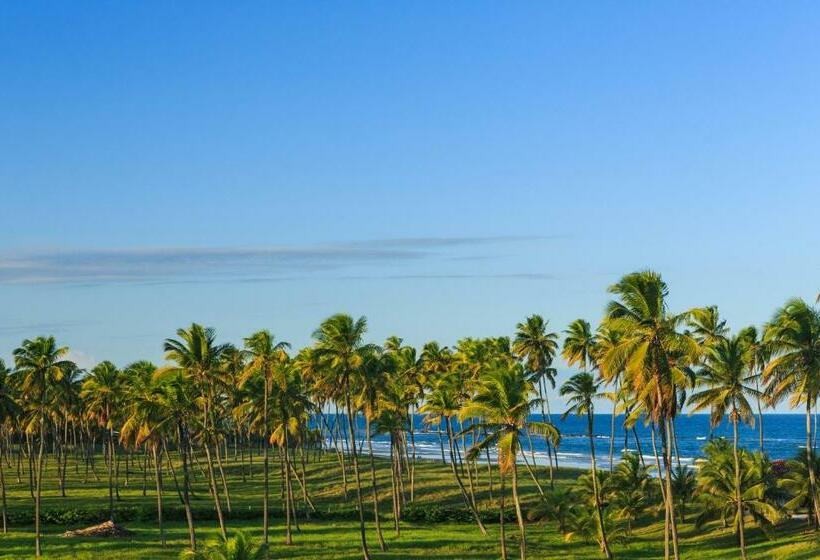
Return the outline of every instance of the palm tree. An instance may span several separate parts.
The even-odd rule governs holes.
[[[783,307],[777,311],[765,330],[764,339],[773,352],[773,357],[764,370],[763,377],[767,385],[766,391],[772,402],[777,402],[791,394],[790,406],[794,408],[803,404],[806,412],[806,448],[807,462],[811,465],[813,453],[811,420],[812,408],[820,393],[820,312],[801,299],[792,299]],[[814,510],[815,519],[820,519],[820,503],[817,492],[817,483],[813,470],[809,469],[809,487]]]
[[[674,468],[672,474],[672,484],[674,492],[681,518],[681,522],[685,523],[686,517],[686,506],[691,501],[695,494],[697,482],[695,472],[690,468],[683,466]]]
[[[216,400],[214,377],[219,370],[220,358],[228,346],[215,344],[216,334],[214,330],[195,323],[188,329],[177,329],[178,339],[166,339],[164,346],[167,360],[177,362],[174,368],[196,384],[201,394],[201,436],[207,464],[209,481],[222,537],[227,537],[218,488],[216,482],[210,449],[211,443],[215,440],[214,417],[213,411]]]
[[[316,344],[315,350],[318,357],[335,375],[341,390],[348,417],[348,425],[350,436],[350,453],[354,471],[362,551],[365,560],[369,560],[370,556],[366,539],[361,483],[356,445],[355,422],[355,414],[352,404],[352,383],[360,373],[365,354],[371,346],[364,343],[363,338],[367,328],[367,322],[365,316],[355,320],[350,316],[345,314],[337,314],[325,320],[313,334]]]
[[[19,415],[21,410],[17,402],[15,393],[10,382],[10,369],[6,367],[4,361],[0,359],[0,428],[4,427],[15,420]],[[3,464],[4,458],[4,446],[2,441],[0,441],[0,505],[2,508],[2,514],[3,534],[7,534],[7,508],[6,487]]]
[[[590,323],[582,319],[577,319],[568,326],[567,330],[564,331],[566,335],[563,346],[562,355],[570,367],[577,365],[583,370],[589,368],[594,369],[597,367],[596,358],[596,337],[591,328]]]
[[[732,338],[717,338],[707,345],[704,364],[699,377],[700,383],[708,388],[692,395],[689,400],[694,412],[701,411],[707,407],[711,409],[711,423],[713,427],[718,426],[728,412],[733,428],[733,447],[735,486],[735,500],[737,504],[737,524],[741,557],[746,558],[742,496],[741,491],[741,468],[738,447],[738,425],[740,421],[751,425],[754,421],[754,414],[746,397],[759,396],[759,392],[749,385],[754,376],[748,374],[746,355],[746,339],[736,335]]]
[[[364,356],[364,360],[357,381],[356,408],[362,410],[365,421],[365,437],[368,448],[371,476],[371,487],[375,526],[380,548],[384,552],[387,548],[381,530],[375,461],[373,452],[371,432],[371,424],[377,417],[379,413],[379,402],[381,397],[386,391],[387,373],[387,362],[380,349],[374,348]]]
[[[107,431],[108,437],[107,449],[109,500],[109,519],[114,522],[114,466],[117,462],[114,438],[115,412],[119,409],[121,398],[121,384],[120,373],[114,364],[108,361],[103,361],[93,368],[82,384],[81,396],[86,402],[86,408],[88,415]]]
[[[157,516],[161,545],[165,547],[166,541],[163,523],[163,493],[161,448],[168,437],[174,432],[174,418],[163,405],[163,389],[161,380],[154,377],[157,369],[151,362],[140,361],[127,366],[123,371],[125,390],[124,400],[128,403],[124,411],[124,419],[120,432],[120,441],[131,442],[136,448],[146,443],[150,448],[153,459],[157,506]]]
[[[746,350],[746,366],[749,373],[754,379],[755,389],[758,393],[756,399],[758,422],[759,445],[760,451],[764,451],[764,418],[762,414],[762,410],[761,401],[764,395],[760,392],[760,378],[770,359],[770,350],[768,345],[758,337],[758,330],[753,326],[749,326],[741,330],[737,335],[745,340]]]
[[[269,449],[270,445],[268,432],[270,424],[269,417],[269,400],[274,366],[282,361],[286,356],[285,350],[291,346],[286,342],[275,342],[274,336],[267,330],[261,330],[244,339],[246,353],[251,358],[240,381],[244,383],[250,375],[260,374],[263,379],[263,415],[262,419],[264,456],[263,463],[263,542],[266,548],[269,544]]]
[[[521,440],[529,432],[540,434],[550,439],[553,444],[561,439],[558,430],[550,422],[529,422],[529,415],[532,409],[540,403],[540,398],[531,399],[533,387],[520,365],[515,364],[505,367],[499,363],[496,368],[485,372],[479,379],[475,394],[462,408],[459,413],[459,418],[482,418],[476,427],[488,435],[473,444],[468,453],[469,458],[475,458],[483,450],[489,447],[497,447],[499,470],[502,482],[502,509],[503,507],[503,482],[505,475],[511,474],[514,506],[519,527],[520,555],[522,559],[526,558],[526,538],[524,522],[518,491],[517,456],[522,451]],[[502,540],[502,553],[506,555],[505,546]]]
[[[54,385],[61,380],[66,370],[76,366],[65,358],[69,348],[57,346],[54,337],[38,337],[32,340],[26,339],[13,353],[17,375],[22,378],[21,391],[28,404],[31,413],[25,427],[26,433],[36,433],[39,438],[39,444],[36,462],[35,493],[35,557],[41,557],[40,515],[42,487],[43,457],[46,435],[45,421],[48,403]]]
[[[461,386],[461,381],[450,372],[446,375],[441,375],[434,383],[425,403],[419,409],[421,413],[426,414],[429,422],[436,422],[440,425],[442,420],[445,424],[448,441],[449,461],[450,467],[465,504],[471,512],[482,534],[487,535],[486,530],[474,501],[468,493],[465,487],[458,469],[458,459],[455,453],[455,441],[451,421],[452,417],[458,415],[464,403],[464,397]]]
[[[591,456],[591,473],[594,497],[598,524],[601,549],[607,558],[612,558],[607,539],[604,522],[600,487],[598,483],[593,426],[594,400],[602,396],[598,391],[600,384],[595,382],[594,376],[587,372],[582,372],[575,375],[562,385],[560,392],[561,396],[568,397],[568,410],[562,415],[565,419],[569,414],[587,415],[587,425]]]
[[[689,365],[697,360],[700,350],[695,338],[677,330],[687,318],[689,313],[671,314],[667,308],[668,287],[658,274],[650,271],[627,274],[608,290],[619,298],[608,303],[605,321],[609,327],[622,333],[622,341],[600,358],[602,370],[608,372],[623,371],[623,383],[637,400],[652,422],[660,427],[663,451],[664,472],[660,473],[664,479],[665,527],[665,558],[669,557],[669,534],[675,559],[679,559],[677,527],[674,514],[674,502],[671,484],[671,445],[672,423],[679,409],[679,389],[690,384]]]
[[[530,381],[536,386],[541,400],[541,420],[551,422],[551,415],[545,389],[547,382],[554,390],[556,370],[551,365],[558,348],[557,333],[546,331],[548,323],[539,315],[528,316],[525,321],[516,325],[516,333],[512,348],[513,352],[524,361],[524,366],[529,376]],[[554,488],[553,461],[553,454],[552,445],[545,440],[548,457],[550,484]]]

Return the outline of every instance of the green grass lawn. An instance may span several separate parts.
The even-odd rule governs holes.
[[[333,455],[326,453],[322,460],[310,463],[307,470],[310,494],[318,510],[335,517],[311,521],[300,520],[301,531],[294,534],[294,545],[285,547],[282,516],[275,515],[271,521],[272,558],[320,559],[331,558],[338,560],[360,558],[357,524],[350,516],[353,512],[353,493],[344,501],[339,467]],[[383,524],[389,550],[381,554],[370,524],[371,549],[375,558],[459,558],[498,559],[498,525],[488,524],[489,535],[484,538],[472,523],[402,524],[401,536],[394,535],[391,521]],[[71,527],[51,525],[45,527],[44,552],[46,558],[175,558],[187,544],[187,530],[183,521],[167,522],[168,543],[165,548],[160,547],[156,522],[129,522],[124,524],[135,533],[130,539],[65,539],[61,534]],[[820,543],[799,521],[793,521],[779,527],[771,541],[757,528],[749,528],[747,536],[750,559],[807,559],[820,557]],[[53,460],[47,466],[43,504],[44,510],[59,508],[107,509],[107,489],[103,461],[98,460],[99,481],[92,476],[85,482],[81,465],[78,472],[70,465],[67,497],[61,497],[57,487]],[[256,457],[254,477],[242,482],[238,463],[229,462],[228,473],[234,519],[227,513],[229,531],[241,528],[257,538],[261,536],[261,519],[236,519],[260,508],[261,502],[261,463]],[[596,544],[575,540],[567,543],[552,523],[528,524],[529,557],[534,558],[600,558]],[[697,531],[690,523],[680,526],[682,556],[686,558],[734,558],[738,556],[732,532],[715,525]],[[459,506],[461,499],[448,468],[434,462],[420,462],[417,469],[416,502]],[[616,543],[613,548],[617,558],[657,558],[663,556],[662,520],[648,519],[636,527],[633,538],[626,544]],[[143,480],[141,472],[133,468],[125,487],[125,468],[122,464],[120,475],[121,485],[119,507],[154,507],[153,480],[148,477],[146,496],[142,494]],[[8,535],[0,536],[0,558],[27,558],[33,556],[33,533],[30,527],[12,526]],[[9,510],[17,513],[33,508],[25,474],[18,484],[15,469],[6,467],[6,481],[9,486]],[[379,460],[379,479],[383,515],[389,512],[389,466]],[[196,472],[194,508],[207,511],[211,504],[202,474]],[[215,520],[197,521],[197,534],[200,543],[217,538],[218,530]],[[271,504],[278,508],[280,483],[277,463],[272,461]],[[537,495],[530,477],[522,476],[522,492],[526,504],[534,501]],[[485,469],[476,485],[480,502],[487,508],[489,497]],[[165,481],[165,503],[167,507],[179,505],[169,474]],[[507,529],[511,557],[517,557],[517,535],[515,526],[511,523]],[[578,470],[561,470],[558,484],[570,484],[578,474]]]

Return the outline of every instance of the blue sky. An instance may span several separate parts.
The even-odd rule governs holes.
[[[339,311],[368,316],[373,340],[396,334],[417,345],[433,338],[450,345],[459,337],[508,334],[528,313],[542,313],[558,331],[579,316],[596,323],[607,300],[606,287],[624,273],[651,266],[669,282],[673,309],[716,303],[734,328],[762,322],[790,296],[814,297],[819,289],[820,125],[820,9],[813,3],[677,3],[359,3],[103,3],[76,5],[43,2],[0,5],[0,354],[6,358],[23,337],[54,332],[82,363],[161,358],[161,340],[193,320],[211,325],[232,342],[263,326],[296,345],[306,344],[320,319]]]

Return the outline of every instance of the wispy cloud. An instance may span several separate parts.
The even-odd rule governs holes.
[[[437,257],[453,258],[451,252],[460,248],[519,243],[547,239],[533,236],[496,236],[492,237],[450,237],[404,238],[358,241],[311,245],[289,245],[254,248],[195,248],[175,247],[108,249],[75,249],[21,252],[0,255],[0,284],[84,284],[219,280],[246,281],[274,281],[303,274],[360,266],[405,263]]]

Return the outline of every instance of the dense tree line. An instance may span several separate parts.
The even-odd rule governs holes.
[[[204,476],[223,539],[233,505],[224,466],[231,454],[240,462],[243,480],[253,474],[254,452],[262,463],[262,520],[264,549],[269,544],[270,474],[273,467],[281,474],[286,545],[291,544],[297,519],[314,511],[305,466],[312,452],[331,452],[340,466],[345,499],[355,499],[362,555],[371,558],[366,525],[372,519],[380,550],[386,550],[383,524],[388,518],[399,535],[404,510],[415,501],[417,455],[413,417],[418,412],[438,434],[441,460],[449,465],[454,486],[480,532],[487,534],[476,490],[484,485],[499,513],[501,557],[507,558],[505,532],[509,506],[517,527],[520,558],[526,558],[527,521],[551,519],[567,537],[598,541],[603,557],[612,558],[612,545],[630,538],[635,521],[652,512],[664,517],[664,556],[679,558],[678,525],[691,515],[700,523],[717,518],[736,531],[740,554],[745,558],[745,525],[752,522],[769,531],[790,514],[805,511],[808,523],[817,529],[820,513],[817,488],[818,464],[811,419],[820,389],[820,312],[802,299],[790,300],[759,330],[751,326],[732,334],[714,306],[671,312],[667,306],[668,288],[657,273],[647,271],[628,274],[609,289],[612,297],[597,328],[580,318],[565,329],[562,347],[545,319],[535,314],[518,324],[512,337],[461,339],[452,349],[430,341],[418,351],[395,336],[378,345],[366,342],[367,320],[340,314],[326,319],[313,334],[314,344],[295,352],[264,329],[245,338],[241,346],[218,343],[215,330],[194,324],[164,342],[165,365],[139,361],[121,368],[105,360],[86,372],[67,359],[68,350],[50,337],[27,338],[14,351],[11,369],[0,363],[0,484],[4,532],[7,526],[6,470],[28,463],[29,487],[35,510],[35,554],[41,556],[41,504],[45,462],[55,465],[59,490],[64,497],[69,454],[85,466],[85,477],[97,476],[97,449],[103,450],[109,515],[114,522],[123,469],[137,468],[154,477],[158,531],[164,545],[163,492],[169,487],[184,508],[191,551],[197,551],[196,521],[191,507],[192,477]],[[562,436],[552,421],[547,393],[555,387],[557,354],[579,371],[559,388],[569,405],[565,413],[586,417],[593,467],[571,489],[554,484]],[[762,411],[785,401],[806,413],[806,450],[785,464],[771,461],[766,454]],[[685,409],[710,412],[712,426],[729,419],[733,440],[714,439],[707,444],[696,472],[680,465],[675,429],[677,416]],[[592,420],[596,403],[603,398],[613,403],[608,470],[597,469]],[[391,478],[389,517],[382,512],[372,442],[373,434],[388,435]],[[626,452],[615,465],[614,442],[617,415],[622,413],[626,438],[631,433],[639,453]],[[738,425],[758,423],[759,450],[739,447]],[[533,480],[538,504],[525,512],[519,490],[521,476]],[[649,427],[652,449],[643,451],[634,426],[640,422]],[[545,442],[547,466],[537,465],[532,441],[538,437]]]

